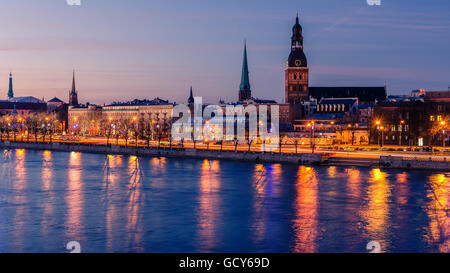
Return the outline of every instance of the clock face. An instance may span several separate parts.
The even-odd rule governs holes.
[[[302,63],[301,60],[297,60],[299,59],[295,60],[295,65],[297,66],[301,66]]]

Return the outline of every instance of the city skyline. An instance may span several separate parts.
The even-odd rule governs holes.
[[[55,97],[68,101],[72,72],[76,70],[80,101],[100,104],[134,99],[159,97],[180,103],[185,102],[192,84],[196,96],[203,96],[206,102],[217,102],[219,98],[235,102],[239,88],[242,60],[242,46],[246,38],[252,95],[259,98],[272,99],[282,102],[284,98],[283,73],[289,51],[290,30],[298,8],[305,35],[305,51],[309,59],[311,85],[382,85],[386,82],[390,94],[406,93],[417,88],[432,90],[447,90],[449,69],[444,60],[450,57],[446,49],[450,43],[448,20],[443,12],[431,10],[424,1],[408,1],[408,6],[404,3],[384,3],[379,7],[370,7],[363,1],[356,0],[338,4],[323,0],[316,4],[311,1],[288,1],[282,4],[264,2],[257,6],[255,1],[220,3],[201,3],[195,0],[181,12],[175,10],[176,4],[157,1],[135,1],[135,5],[127,6],[116,1],[84,1],[81,7],[67,6],[65,2],[43,1],[31,3],[33,14],[29,14],[18,4],[9,1],[0,12],[0,23],[6,26],[0,46],[0,56],[3,61],[0,65],[0,92],[3,98],[7,96],[9,71],[14,73],[14,90],[16,96]],[[122,21],[120,14],[135,15],[134,20]],[[11,14],[23,14],[12,18],[7,12],[11,8]],[[441,0],[442,7],[450,5]]]

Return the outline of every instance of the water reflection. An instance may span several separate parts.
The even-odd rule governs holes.
[[[139,158],[135,156],[130,156],[128,164],[128,171],[130,176],[129,185],[128,201],[125,213],[127,217],[127,224],[126,228],[128,236],[128,240],[127,240],[130,250],[137,251],[144,251],[142,244],[143,229],[142,224],[143,215],[142,208],[145,204],[145,194],[143,190],[144,184],[144,173],[142,168],[141,163]]]
[[[426,209],[430,220],[428,229],[430,229],[426,237],[430,245],[436,245],[438,251],[447,253],[450,252],[450,218],[449,214],[450,210],[449,201],[449,182],[448,177],[444,174],[437,174],[430,177],[430,185],[428,193],[429,202]]]
[[[15,176],[14,181],[11,181],[14,192],[14,203],[16,207],[15,212],[13,223],[14,228],[13,229],[14,243],[18,248],[19,253],[23,251],[25,236],[25,231],[26,217],[25,212],[27,200],[26,187],[27,187],[26,176],[26,169],[25,162],[26,154],[25,150],[21,149],[17,149],[15,152]]]
[[[83,236],[82,232],[83,228],[82,218],[83,214],[83,201],[82,160],[82,153],[71,152],[69,157],[68,178],[68,185],[67,192],[65,197],[67,206],[66,231],[67,236],[70,240],[83,241]]]
[[[44,251],[65,252],[64,243],[71,240],[81,241],[84,252],[114,252],[229,251],[308,252],[351,251],[364,252],[367,242],[374,240],[380,241],[383,251],[432,251],[449,252],[449,212],[450,200],[449,181],[450,173],[409,172],[363,168],[321,167],[297,167],[274,164],[259,164],[161,158],[142,158],[125,156],[15,150],[3,150],[0,183],[0,252],[40,252]]]
[[[276,197],[280,196],[282,188],[282,181],[281,177],[282,173],[282,165],[280,164],[269,164],[271,165],[267,165],[267,171],[266,169],[267,174],[268,192],[268,196],[275,197]]]
[[[104,207],[106,214],[106,235],[107,239],[106,248],[108,252],[113,252],[115,248],[114,249],[117,238],[113,235],[117,233],[116,224],[119,219],[118,217],[117,206],[114,197],[119,194],[118,189],[118,183],[119,179],[118,174],[114,171],[121,166],[122,160],[122,156],[118,155],[116,156],[112,155],[108,155],[106,158],[104,168],[103,194],[104,198]]]
[[[346,197],[345,214],[345,218],[348,223],[355,223],[346,227],[346,234],[347,238],[357,238],[361,233],[361,228],[362,228],[360,216],[361,208],[362,182],[361,176],[361,172],[359,169],[351,168],[346,170],[347,176],[346,185],[346,189],[347,193]],[[356,246],[350,244],[345,240],[348,249],[354,248]]]
[[[199,194],[198,201],[199,205],[198,212],[198,235],[199,251],[203,251],[207,252],[213,250],[217,243],[218,239],[216,232],[216,227],[219,223],[220,204],[219,193],[221,185],[220,180],[220,163],[216,160],[211,161],[209,160],[204,160],[201,167],[201,172]]]
[[[157,188],[163,188],[165,185],[166,180],[165,177],[167,174],[167,168],[166,166],[167,158],[163,157],[158,157],[160,158],[152,158],[150,161],[151,172],[152,174],[151,186]]]
[[[54,184],[53,171],[53,159],[51,151],[43,151],[42,172],[42,185],[43,195],[46,200],[44,203],[44,211],[42,219],[42,230],[43,236],[48,236],[50,231],[49,231],[54,209],[53,204],[54,206],[55,200],[55,195],[53,189]]]
[[[372,240],[380,242],[383,252],[390,247],[390,243],[388,231],[389,227],[389,200],[391,193],[389,182],[387,178],[389,174],[379,169],[373,169],[370,171],[369,184],[367,194],[368,203],[362,212],[362,219],[364,223],[365,234],[367,241],[372,241]]]
[[[266,230],[267,215],[266,208],[264,204],[266,196],[267,186],[267,171],[266,167],[262,164],[256,164],[254,170],[253,178],[252,183],[254,190],[253,206],[254,212],[253,220],[252,229],[253,238],[256,243],[260,242],[264,237]]]
[[[317,238],[319,234],[318,219],[318,212],[319,208],[318,197],[318,182],[317,175],[314,169],[310,167],[300,166],[297,174],[296,193],[296,197],[294,205],[294,209],[295,217],[293,221],[294,240],[294,244],[292,248],[292,252],[310,253],[317,252],[318,248],[317,242]]]

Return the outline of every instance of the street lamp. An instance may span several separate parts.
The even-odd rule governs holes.
[[[442,127],[443,141],[443,152],[445,152],[445,142],[446,138],[445,140],[446,123],[445,121],[441,121],[440,123]]]
[[[399,131],[398,129],[399,133],[399,146],[402,146],[402,133],[404,129],[404,126],[405,122],[406,121],[402,120],[400,122]]]
[[[313,121],[310,123],[308,123],[308,127],[310,128],[310,144],[312,151],[312,153],[314,153],[315,143],[314,138],[315,122]]]
[[[378,120],[376,120],[375,125],[376,123],[376,127],[378,134],[377,132],[378,145],[381,148],[382,145],[380,143],[380,130],[383,130],[383,127],[379,125],[381,125],[381,122]]]

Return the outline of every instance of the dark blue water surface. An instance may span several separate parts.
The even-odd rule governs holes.
[[[336,167],[311,167],[275,164],[260,164],[207,160],[156,158],[144,158],[128,156],[22,150],[3,150],[0,156],[0,252],[68,252],[65,245],[70,241],[79,241],[83,252],[366,252],[367,242],[379,241],[383,252],[450,252],[449,202],[450,198],[449,173]]]

